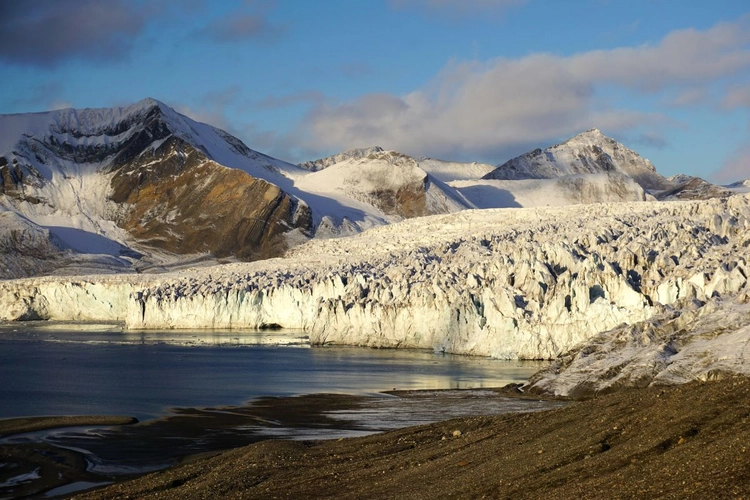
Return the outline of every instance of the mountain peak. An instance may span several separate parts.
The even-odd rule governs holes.
[[[672,184],[657,172],[651,162],[614,140],[606,136],[598,129],[592,128],[556,145],[526,153],[501,165],[483,178],[488,179],[534,179],[555,178],[570,175],[618,172],[632,178],[645,189],[668,189]]]
[[[307,170],[314,172],[319,171],[346,160],[359,159],[375,154],[381,153],[385,151],[381,146],[373,146],[372,147],[351,149],[334,155],[319,159],[300,163],[299,166]]]
[[[561,145],[571,143],[581,143],[583,142],[591,144],[597,144],[606,141],[617,142],[603,134],[600,129],[594,128],[590,129],[576,135],[560,144]]]

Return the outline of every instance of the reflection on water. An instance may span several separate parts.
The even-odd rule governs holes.
[[[445,389],[497,387],[524,380],[543,365],[537,362],[514,362],[446,355],[427,351],[387,350],[338,347],[297,348],[310,346],[307,337],[301,331],[207,331],[191,332],[157,331],[138,332],[126,331],[115,325],[68,325],[38,323],[33,325],[11,325],[0,328],[0,417],[71,414],[118,414],[147,419],[166,414],[170,408],[242,404],[256,397],[322,393],[371,394],[387,390]]]

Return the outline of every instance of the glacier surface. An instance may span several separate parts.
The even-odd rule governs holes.
[[[510,359],[552,359],[602,332],[656,318],[673,310],[733,298],[747,289],[750,216],[750,196],[738,195],[729,198],[690,202],[637,202],[520,209],[476,210],[412,219],[346,238],[311,241],[291,250],[285,258],[186,270],[158,275],[83,276],[76,278],[40,277],[0,282],[0,320],[44,319],[70,321],[122,321],[129,329],[263,328],[276,326],[305,330],[313,344],[342,344],[381,347],[429,348],[446,352]]]

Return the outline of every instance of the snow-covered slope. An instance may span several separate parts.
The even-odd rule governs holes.
[[[0,215],[0,275],[11,278],[20,277],[47,272],[56,267],[61,259],[65,257],[67,248],[64,243],[47,230],[33,223],[27,219],[13,212],[3,211]]]
[[[449,186],[455,188],[477,208],[561,206],[575,204],[644,201],[647,196],[642,187],[630,177],[613,172],[597,174],[573,175],[549,179],[495,180],[471,180],[450,182]]]
[[[591,129],[560,144],[549,147],[543,150],[537,149],[510,160],[485,176],[484,179],[514,180],[519,179],[546,179],[575,174],[589,174],[609,172],[617,172],[631,177],[645,189],[665,189],[673,187],[664,177],[657,173],[651,162],[610,138],[606,137],[597,129]]]
[[[735,193],[727,188],[710,183],[701,178],[682,174],[678,174],[667,179],[675,186],[670,189],[658,192],[654,192],[654,196],[660,200],[697,200],[730,196]]]
[[[679,309],[667,311],[648,320],[630,325],[624,325],[597,335],[559,358],[548,368],[536,374],[527,385],[527,390],[566,396],[583,396],[607,392],[623,388],[681,384],[695,380],[707,380],[740,374],[750,376],[750,296],[745,285],[742,293],[725,297],[715,296],[705,303],[694,301]]]
[[[495,167],[490,165],[474,162],[469,163],[461,162],[453,162],[430,158],[419,158],[417,161],[420,168],[436,179],[447,184],[453,181],[461,181],[479,179],[493,171]]]
[[[702,304],[716,297],[729,298],[746,290],[750,266],[750,196],[689,202],[642,202],[525,209],[469,210],[453,214],[410,219],[338,240],[314,240],[292,250],[286,258],[207,268],[157,276],[83,277],[74,281],[45,278],[0,282],[0,320],[36,317],[63,320],[124,320],[129,328],[243,328],[276,325],[307,330],[312,343],[428,348],[449,352],[511,358],[554,358],[593,336],[621,325],[642,322],[689,303]]]
[[[226,132],[183,116],[159,101],[146,99],[128,107],[98,109],[68,109],[43,113],[0,115],[0,209],[14,212],[58,236],[75,252],[130,259],[132,267],[211,257],[250,259],[279,255],[290,246],[310,237],[318,228],[326,235],[357,231],[387,221],[370,213],[375,210],[345,196],[333,197],[304,192],[295,186],[295,180],[310,172],[252,150]]]
[[[743,194],[750,193],[750,180],[746,180],[742,181],[738,181],[728,185],[724,187],[736,194]]]
[[[300,163],[299,167],[312,172],[317,172],[324,169],[341,162],[353,160],[358,160],[374,154],[383,153],[384,149],[378,146],[366,148],[358,148],[349,150],[327,157],[315,160],[308,161]]]
[[[453,162],[425,157],[415,158],[396,152],[387,152],[379,146],[367,148],[353,149],[321,159],[300,163],[300,167],[313,172],[317,172],[343,162],[352,163],[356,160],[373,160],[377,161],[386,153],[399,156],[403,159],[411,159],[423,170],[435,179],[444,183],[463,180],[478,179],[495,170],[495,166],[473,162],[469,163],[463,162]]]
[[[451,213],[468,208],[464,200],[451,189],[427,174],[413,158],[393,151],[384,151],[379,148],[371,148],[366,156],[345,154],[346,159],[297,180],[296,185],[301,190],[335,198],[345,197],[360,201],[362,211],[371,211],[372,215],[398,220],[405,218],[444,213]]]

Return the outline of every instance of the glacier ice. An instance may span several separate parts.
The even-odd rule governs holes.
[[[372,229],[348,238],[312,241],[291,250],[285,258],[186,270],[167,274],[32,278],[0,282],[0,320],[42,319],[76,321],[122,321],[131,329],[262,328],[271,324],[306,331],[313,344],[342,344],[381,347],[410,347],[510,359],[551,359],[594,336],[617,327],[645,321],[687,304],[708,303],[722,297],[730,297],[747,289],[750,212],[750,196],[737,195],[729,198],[690,202],[618,203],[523,209],[477,210],[419,218]]]

